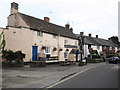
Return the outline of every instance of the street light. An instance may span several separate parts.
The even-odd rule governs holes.
[[[83,51],[84,39],[84,35],[83,37],[84,33],[85,32],[80,32],[80,36],[78,37],[79,43],[79,49],[80,53],[79,64],[77,65],[82,66],[83,65],[82,62]]]

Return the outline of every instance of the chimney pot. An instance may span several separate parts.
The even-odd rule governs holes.
[[[64,26],[68,29],[71,27],[69,26],[71,25],[67,24]]]
[[[11,4],[11,14],[17,13],[18,11],[18,4],[14,2],[12,3]]]
[[[89,34],[89,38],[90,37],[93,35]]]
[[[96,35],[96,38],[98,38],[98,35]]]
[[[49,17],[44,17],[44,21],[49,22],[50,21]]]
[[[70,28],[71,32],[73,32],[73,28],[72,27]]]
[[[80,32],[80,36],[83,36],[84,34],[84,32]]]

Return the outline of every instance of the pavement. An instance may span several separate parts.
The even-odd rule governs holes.
[[[78,66],[78,63],[74,65],[65,66],[61,66],[58,64],[52,64],[48,65],[45,67],[30,67],[28,66],[16,68],[12,68],[2,69],[2,88],[44,88],[52,85],[64,79],[77,73],[81,72],[85,70],[91,69],[104,64],[107,62],[103,62],[105,63],[88,63],[87,65],[83,66]]]

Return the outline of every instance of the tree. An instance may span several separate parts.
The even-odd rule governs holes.
[[[119,43],[118,37],[116,36],[111,36],[113,37],[107,38],[110,40],[114,43],[118,45]]]
[[[0,35],[0,53],[5,49],[6,43],[4,34],[3,31]]]

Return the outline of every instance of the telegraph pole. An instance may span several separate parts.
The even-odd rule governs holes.
[[[79,43],[79,47],[80,55],[79,62],[79,66],[81,66],[83,65],[82,62],[83,57],[82,59],[83,54],[83,50],[84,40],[83,34],[84,36],[84,32],[80,32],[80,36],[78,37]]]

